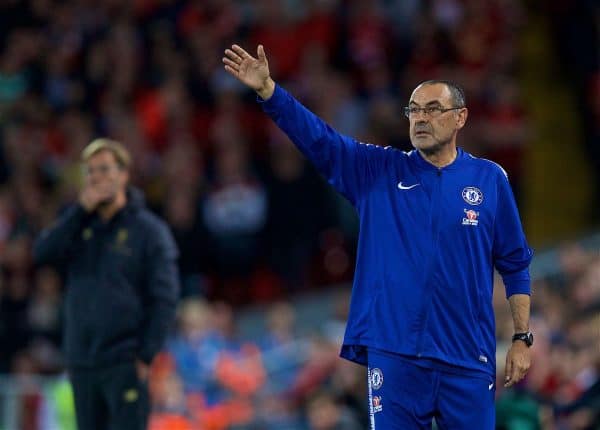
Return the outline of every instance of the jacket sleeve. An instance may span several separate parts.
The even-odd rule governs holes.
[[[173,238],[167,226],[161,222],[149,234],[144,266],[147,271],[143,291],[144,315],[141,333],[139,358],[146,363],[150,363],[156,354],[162,348],[174,320],[176,303],[179,293],[179,279],[176,261],[178,254],[177,248]]]
[[[273,94],[267,101],[257,98],[264,110],[287,135],[299,149],[315,166],[333,187],[355,204],[374,181],[376,177],[384,171],[384,164],[389,157],[385,156],[387,148],[361,143],[349,137],[340,134],[305,107],[281,87],[277,85]]]
[[[531,294],[529,267],[533,254],[532,250],[528,245],[526,241],[515,200],[506,173],[498,173],[498,197],[494,229],[493,257],[495,267],[502,276],[505,286],[507,298],[514,294]]]
[[[33,248],[33,257],[35,264],[39,265],[46,264],[51,264],[55,265],[62,264],[66,259],[70,248],[76,236],[81,230],[85,222],[89,215],[80,205],[74,205],[65,211],[53,225],[43,230],[35,242]]]

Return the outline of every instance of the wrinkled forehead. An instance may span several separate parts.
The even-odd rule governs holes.
[[[445,84],[438,83],[434,84],[423,84],[416,87],[411,96],[409,102],[422,106],[424,106],[431,103],[438,102],[443,105],[450,105],[452,96],[450,91]]]

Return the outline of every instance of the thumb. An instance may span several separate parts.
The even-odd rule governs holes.
[[[263,45],[261,44],[262,45],[258,45],[257,52],[258,58],[260,61],[261,62],[266,62],[266,56]]]

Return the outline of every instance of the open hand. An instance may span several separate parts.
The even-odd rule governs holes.
[[[234,44],[230,49],[225,49],[225,57],[221,60],[223,61],[225,70],[235,77],[241,82],[257,92],[261,98],[266,99],[270,98],[274,90],[275,84],[270,75],[268,63],[263,46],[259,45],[257,49],[257,58],[255,58],[238,45]]]

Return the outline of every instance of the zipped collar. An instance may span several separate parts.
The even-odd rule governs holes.
[[[126,205],[117,212],[113,218],[115,220],[121,218],[127,214],[136,212],[145,207],[145,200],[144,195],[141,190],[132,186],[128,186],[126,192],[126,196],[127,200]]]
[[[457,155],[453,162],[448,165],[441,168],[436,166],[425,160],[418,150],[415,149],[409,152],[409,159],[413,165],[421,169],[425,170],[434,171],[453,170],[459,168],[464,164],[468,157],[467,153],[462,150],[463,149],[457,147]]]
[[[102,220],[96,210],[93,214],[94,219],[96,224],[108,227],[109,226],[119,223],[122,218],[132,213],[139,211],[145,207],[145,199],[142,191],[132,186],[128,186],[126,193],[127,200],[125,206],[119,210],[106,222]]]

